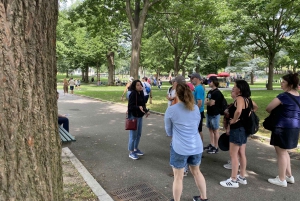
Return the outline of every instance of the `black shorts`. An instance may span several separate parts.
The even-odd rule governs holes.
[[[299,133],[300,129],[298,128],[280,128],[276,127],[272,132],[271,137],[270,144],[274,146],[277,146],[283,149],[292,149],[297,147],[299,138]]]
[[[203,119],[205,118],[204,111],[200,113],[201,115],[201,119],[198,127],[198,131],[199,133],[202,132]]]

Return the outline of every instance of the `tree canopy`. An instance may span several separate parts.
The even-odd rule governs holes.
[[[272,82],[274,70],[280,65],[293,65],[295,72],[297,65],[292,64],[298,57],[297,49],[299,45],[299,1],[269,0],[261,2],[260,0],[208,0],[202,1],[192,0],[188,1],[136,0],[116,0],[112,1],[100,0],[85,0],[76,7],[70,9],[65,13],[61,13],[58,28],[58,40],[57,45],[60,70],[66,71],[66,65],[70,68],[83,67],[106,63],[112,82],[115,69],[122,63],[130,63],[130,75],[138,78],[139,69],[146,69],[153,70],[158,74],[162,72],[171,72],[184,74],[195,70],[204,74],[215,73],[221,70],[230,69],[249,73],[253,75],[258,69],[263,71],[267,68],[269,82],[268,89],[272,89]],[[285,59],[281,57],[280,51],[285,51]],[[115,64],[115,57],[123,62],[119,61]]]

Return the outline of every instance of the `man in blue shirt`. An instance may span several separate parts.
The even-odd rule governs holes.
[[[200,134],[203,143],[203,138],[202,127],[204,115],[204,107],[205,95],[205,91],[202,85],[202,80],[203,80],[199,73],[194,73],[188,76],[190,77],[192,83],[195,87],[193,92],[195,103],[198,106],[201,117],[201,120],[198,127],[198,131]]]

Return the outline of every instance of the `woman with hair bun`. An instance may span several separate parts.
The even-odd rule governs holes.
[[[290,158],[288,151],[290,149],[296,148],[298,143],[299,138],[300,124],[300,110],[299,106],[300,102],[300,97],[298,91],[299,79],[297,73],[289,74],[282,76],[281,87],[284,92],[280,94],[270,102],[266,109],[267,112],[269,113],[279,105],[282,109],[278,116],[277,122],[271,134],[270,144],[274,146],[277,156],[277,161],[279,174],[276,178],[272,178],[268,179],[268,182],[278,186],[287,187],[287,183],[295,183],[294,177],[292,176]]]
[[[200,120],[200,115],[198,106],[194,104],[194,99],[191,91],[188,86],[184,83],[178,82],[176,88],[176,92],[178,99],[178,103],[171,106],[167,108],[164,119],[165,123],[165,128],[167,136],[172,137],[172,141],[170,149],[170,164],[172,167],[174,175],[173,188],[173,196],[175,201],[179,201],[182,193],[183,185],[184,168],[188,164],[191,172],[193,175],[196,184],[200,193],[200,196],[194,196],[193,199],[195,201],[202,201],[207,200],[206,191],[206,184],[205,179],[201,172],[199,168],[201,161],[203,149],[202,141],[198,132],[198,128]]]

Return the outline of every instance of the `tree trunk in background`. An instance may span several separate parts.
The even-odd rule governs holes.
[[[178,75],[180,68],[179,70],[179,65],[180,57],[178,51],[178,50],[176,47],[174,50],[174,75],[175,77]]]
[[[63,188],[61,158],[61,141],[58,133],[57,110],[56,79],[57,70],[56,65],[56,28],[58,12],[58,0],[39,1],[25,0],[1,0],[0,5],[0,78],[1,82],[0,87],[0,188],[0,200],[19,200],[42,201],[63,200]]]
[[[254,74],[251,70],[250,77],[250,85],[253,85],[254,83]]]
[[[182,76],[184,76],[185,78],[186,70],[184,66],[180,69],[182,69]]]
[[[114,64],[114,52],[110,51],[112,52],[108,52],[107,54],[108,70],[108,83],[106,83],[110,86],[113,86],[114,84],[114,71],[115,73]]]
[[[273,90],[273,74],[274,74],[273,72],[275,59],[273,58],[275,58],[275,54],[271,52],[269,54],[269,70],[268,79],[267,90]]]
[[[85,77],[85,69],[83,68],[81,68],[81,75],[82,79],[81,80],[85,82],[86,82]]]
[[[162,0],[156,0],[151,3],[150,0],[135,0],[134,3],[134,8],[131,7],[131,2],[130,0],[126,0],[126,11],[127,17],[129,21],[131,30],[132,42],[131,51],[132,49],[131,55],[130,72],[130,76],[135,77],[133,78],[138,79],[138,72],[140,65],[141,40],[144,26],[149,8],[154,4],[159,2]]]
[[[84,79],[85,83],[89,83],[89,72],[88,74],[89,68],[87,64],[84,68]]]
[[[97,85],[100,85],[100,81],[99,83],[100,77],[100,69],[98,61],[97,63],[97,67],[96,65],[97,71],[97,81],[96,79]]]

